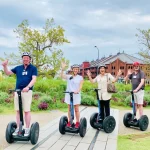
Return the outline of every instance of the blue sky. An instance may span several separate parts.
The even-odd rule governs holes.
[[[18,47],[18,40],[13,32],[13,31],[24,19],[28,19],[30,26],[34,28],[41,28],[45,25],[45,20],[54,17],[56,25],[60,25],[66,30],[65,35],[71,43],[70,44],[66,44],[60,47],[63,51],[66,58],[69,59],[71,64],[77,63],[80,64],[84,61],[91,61],[97,59],[98,57],[97,49],[94,47],[96,44],[99,49],[100,53],[100,57],[107,56],[111,54],[115,54],[120,51],[121,52],[123,51],[129,54],[134,55],[139,51],[141,46],[139,44],[137,38],[134,34],[138,33],[137,28],[144,29],[150,28],[150,8],[149,10],[150,0],[125,0],[127,1],[116,0],[52,0],[1,0],[0,4],[0,55],[3,56],[4,52],[9,53],[12,51],[17,53]]]

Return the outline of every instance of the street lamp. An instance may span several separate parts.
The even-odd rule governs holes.
[[[97,46],[94,47],[98,50],[98,61],[99,59],[99,50]]]
[[[97,46],[94,47],[98,50],[98,62],[99,60],[99,50]],[[97,67],[97,76],[98,74],[98,65]]]

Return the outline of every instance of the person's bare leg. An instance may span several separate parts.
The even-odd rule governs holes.
[[[136,118],[137,115],[138,105],[139,104],[135,103],[135,110],[136,116],[133,116]]]
[[[139,112],[140,118],[143,114],[143,104],[139,104]]]
[[[31,115],[30,111],[26,112],[25,111],[25,116],[26,128],[29,128],[30,126],[31,119]]]
[[[69,123],[71,119],[70,112],[70,105],[68,105],[68,121]]]
[[[19,128],[20,120],[20,116],[19,111],[16,111],[16,116],[17,128]]]
[[[79,108],[79,104],[74,106],[75,108],[75,110],[76,122],[79,122],[80,116]]]

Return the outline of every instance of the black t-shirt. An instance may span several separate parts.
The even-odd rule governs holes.
[[[132,90],[135,90],[139,85],[141,81],[141,79],[145,79],[145,75],[143,71],[140,70],[136,75],[134,71],[130,76],[129,74],[129,79],[131,80],[132,86]],[[143,86],[142,85],[141,89],[144,89],[145,85],[144,83]]]

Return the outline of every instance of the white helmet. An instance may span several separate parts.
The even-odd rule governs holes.
[[[106,65],[105,64],[101,64],[98,66],[99,70],[102,66],[103,67],[106,69]]]
[[[75,65],[71,66],[72,70],[74,68],[79,68],[81,67],[77,64],[73,64]]]
[[[23,57],[24,56],[29,56],[31,59],[31,56],[29,52],[23,52],[22,55],[22,59]]]

